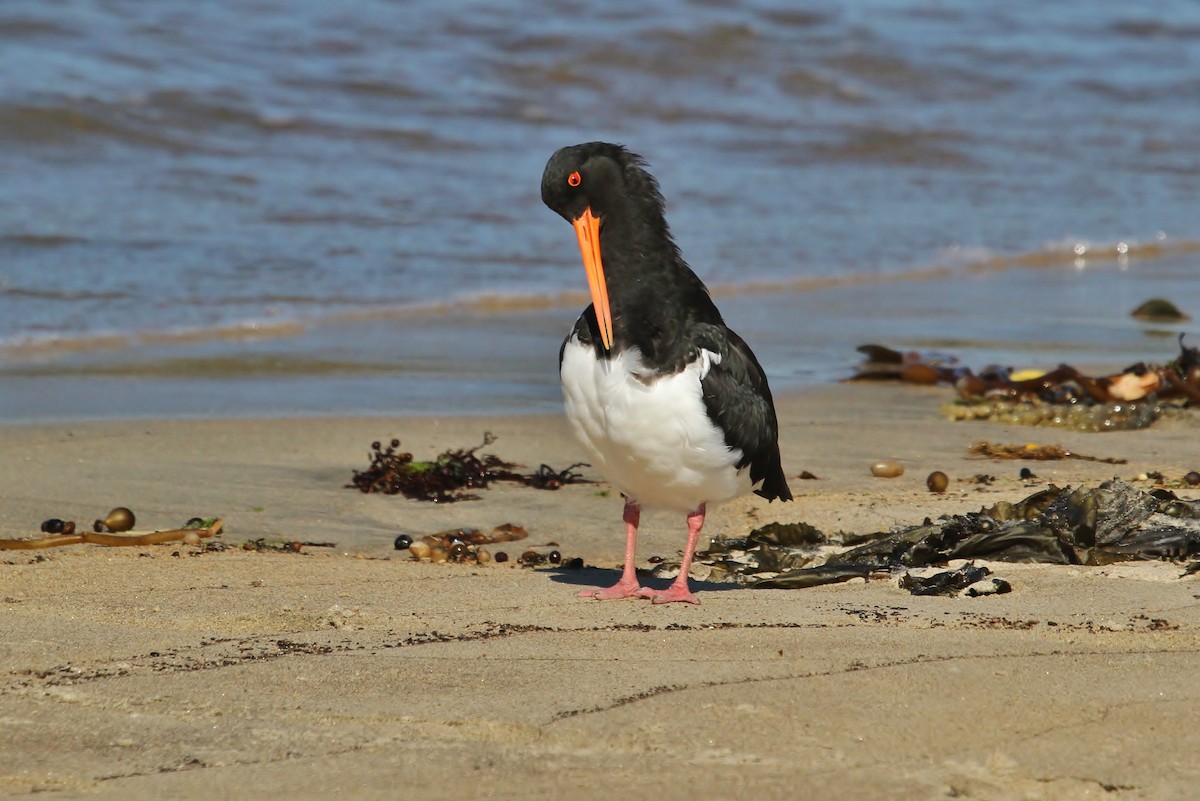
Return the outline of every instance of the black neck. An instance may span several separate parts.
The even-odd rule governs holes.
[[[614,352],[637,346],[648,367],[665,372],[677,370],[695,355],[688,334],[691,327],[697,323],[722,324],[722,320],[705,287],[684,261],[658,208],[651,215],[623,204],[604,216],[601,231],[601,248],[614,324]]]

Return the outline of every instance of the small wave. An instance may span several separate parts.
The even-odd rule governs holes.
[[[46,106],[14,105],[0,108],[0,141],[18,144],[41,146],[91,138],[103,138],[176,150],[193,149],[186,141],[164,135],[160,127],[139,125],[120,108],[86,99],[69,105]]]
[[[86,239],[67,235],[22,233],[24,234],[8,234],[0,236],[0,243],[28,247],[54,248],[71,245],[86,243]]]
[[[131,362],[54,363],[18,366],[5,369],[2,374],[22,378],[69,377],[225,379],[248,377],[254,378],[351,374],[382,374],[398,372],[401,368],[394,364],[364,361],[349,361],[280,354],[231,354],[216,356],[177,357]]]
[[[226,340],[230,341],[296,337],[308,330],[308,324],[298,320],[273,322],[246,322],[205,327],[195,327],[171,330],[131,332],[97,331],[84,334],[50,334],[17,336],[7,341],[0,341],[0,356],[13,361],[37,360],[67,354],[103,350],[127,349],[138,346],[177,345]]]
[[[252,107],[250,101],[233,92],[196,93],[183,90],[166,90],[117,101],[103,101],[91,98],[58,98],[46,105],[0,105],[0,142],[23,145],[44,146],[100,139],[179,152],[227,153],[244,145],[242,137],[215,137],[225,129],[235,133],[240,129],[263,133],[296,133],[336,138],[379,139],[425,150],[460,148],[460,144],[426,131],[403,127],[351,126],[310,115],[281,114]]]
[[[101,301],[120,300],[131,296],[121,292],[99,292],[87,290],[55,290],[33,289],[22,287],[7,286],[0,284],[0,297],[72,302],[97,300]]]
[[[904,166],[964,167],[974,164],[975,160],[968,153],[972,140],[965,134],[950,131],[904,130],[882,127],[848,129],[837,141],[815,143],[794,153],[788,161],[804,163],[837,161],[857,164],[875,162]]]
[[[75,35],[75,31],[52,20],[46,19],[35,19],[27,17],[14,17],[0,20],[0,40],[16,40],[46,36],[64,36]]]
[[[1077,268],[1089,261],[1108,260],[1119,264],[1134,260],[1146,261],[1178,257],[1200,252],[1200,240],[1162,240],[1150,242],[1122,241],[1108,243],[1068,240],[1048,244],[1043,248],[1021,253],[996,253],[983,248],[953,248],[944,252],[934,262],[888,273],[861,273],[827,276],[755,280],[736,283],[709,283],[710,292],[715,295],[759,294],[781,292],[810,292],[833,288],[859,286],[868,284],[947,279],[958,275],[1000,272],[1011,269],[1060,267],[1067,265]]]
[[[1115,33],[1137,39],[1168,39],[1190,40],[1200,38],[1200,26],[1181,25],[1173,24],[1162,19],[1123,20],[1113,23],[1110,29]]]

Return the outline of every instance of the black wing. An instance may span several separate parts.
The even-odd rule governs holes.
[[[564,339],[559,352],[559,364],[561,369],[564,350],[573,337],[577,338],[581,344],[594,350],[598,359],[606,359],[609,355],[603,348],[598,324],[593,306],[589,305],[581,314],[572,329]]]
[[[749,467],[752,483],[763,483],[755,492],[768,500],[791,500],[792,496],[782,468],[778,444],[778,424],[771,394],[765,374],[750,348],[738,335],[722,325],[703,324],[697,327],[694,345],[720,355],[720,363],[713,365],[702,380],[703,398],[709,417],[724,431],[726,444],[742,451],[743,456],[737,468]]]

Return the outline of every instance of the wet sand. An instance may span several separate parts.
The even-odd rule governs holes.
[[[581,458],[559,415],[545,417],[112,422],[0,428],[0,537],[29,534],[52,515],[86,523],[118,504],[134,508],[141,528],[170,528],[194,516],[223,516],[226,543],[268,538],[337,542],[296,555],[239,550],[198,554],[183,544],[114,549],[85,545],[39,551],[0,551],[5,636],[0,644],[0,795],[136,799],[169,797],[536,798],[892,798],[1187,798],[1196,784],[1200,690],[1192,678],[1200,641],[1200,583],[1173,564],[1141,563],[1097,568],[990,564],[1014,586],[1011,594],[970,599],[912,597],[886,579],[793,591],[700,584],[701,607],[577,600],[578,588],[614,580],[622,551],[620,500],[599,483],[546,492],[499,484],[475,502],[441,506],[344,490],[353,468],[365,468],[369,441],[397,437],[419,457],[478,442],[486,429],[499,436],[488,451],[529,466],[563,467]],[[1078,485],[1155,469],[1174,476],[1196,467],[1196,423],[1171,420],[1141,432],[1094,435],[943,421],[938,410],[948,391],[842,385],[815,389],[779,399],[783,452],[789,476],[811,470],[820,480],[792,481],[796,504],[744,499],[711,512],[707,534],[740,533],[766,522],[804,520],[827,532],[868,532],[1026,496],[1038,485],[1017,478],[1022,463],[968,459],[965,447],[975,441],[1057,443],[1086,454],[1129,459],[1125,466],[1076,461],[1030,464],[1042,482]],[[391,548],[396,533],[520,523],[531,535],[509,551],[549,544],[594,566],[580,570],[414,564]],[[647,513],[638,555],[673,556],[683,541],[683,520]],[[871,460],[898,458],[907,468],[898,480],[870,477]],[[937,497],[925,489],[925,476],[937,468],[951,476],[951,490]],[[997,477],[989,486],[967,480],[981,472]]]

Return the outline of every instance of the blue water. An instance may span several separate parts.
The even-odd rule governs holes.
[[[1147,296],[1164,295],[1200,316],[1197,187],[1200,168],[1200,6],[1190,2],[1057,4],[1011,2],[992,8],[902,0],[854,3],[685,3],[329,3],[294,0],[245,4],[6,1],[0,8],[0,389],[0,421],[123,416],[450,412],[555,408],[557,344],[582,306],[583,276],[571,229],[542,206],[537,192],[544,161],[561,145],[601,138],[623,142],[648,159],[668,198],[668,216],[683,251],[782,388],[835,379],[850,372],[860,342],[954,349],[968,361],[1117,363],[1172,357],[1174,327],[1146,328],[1127,313]]]

